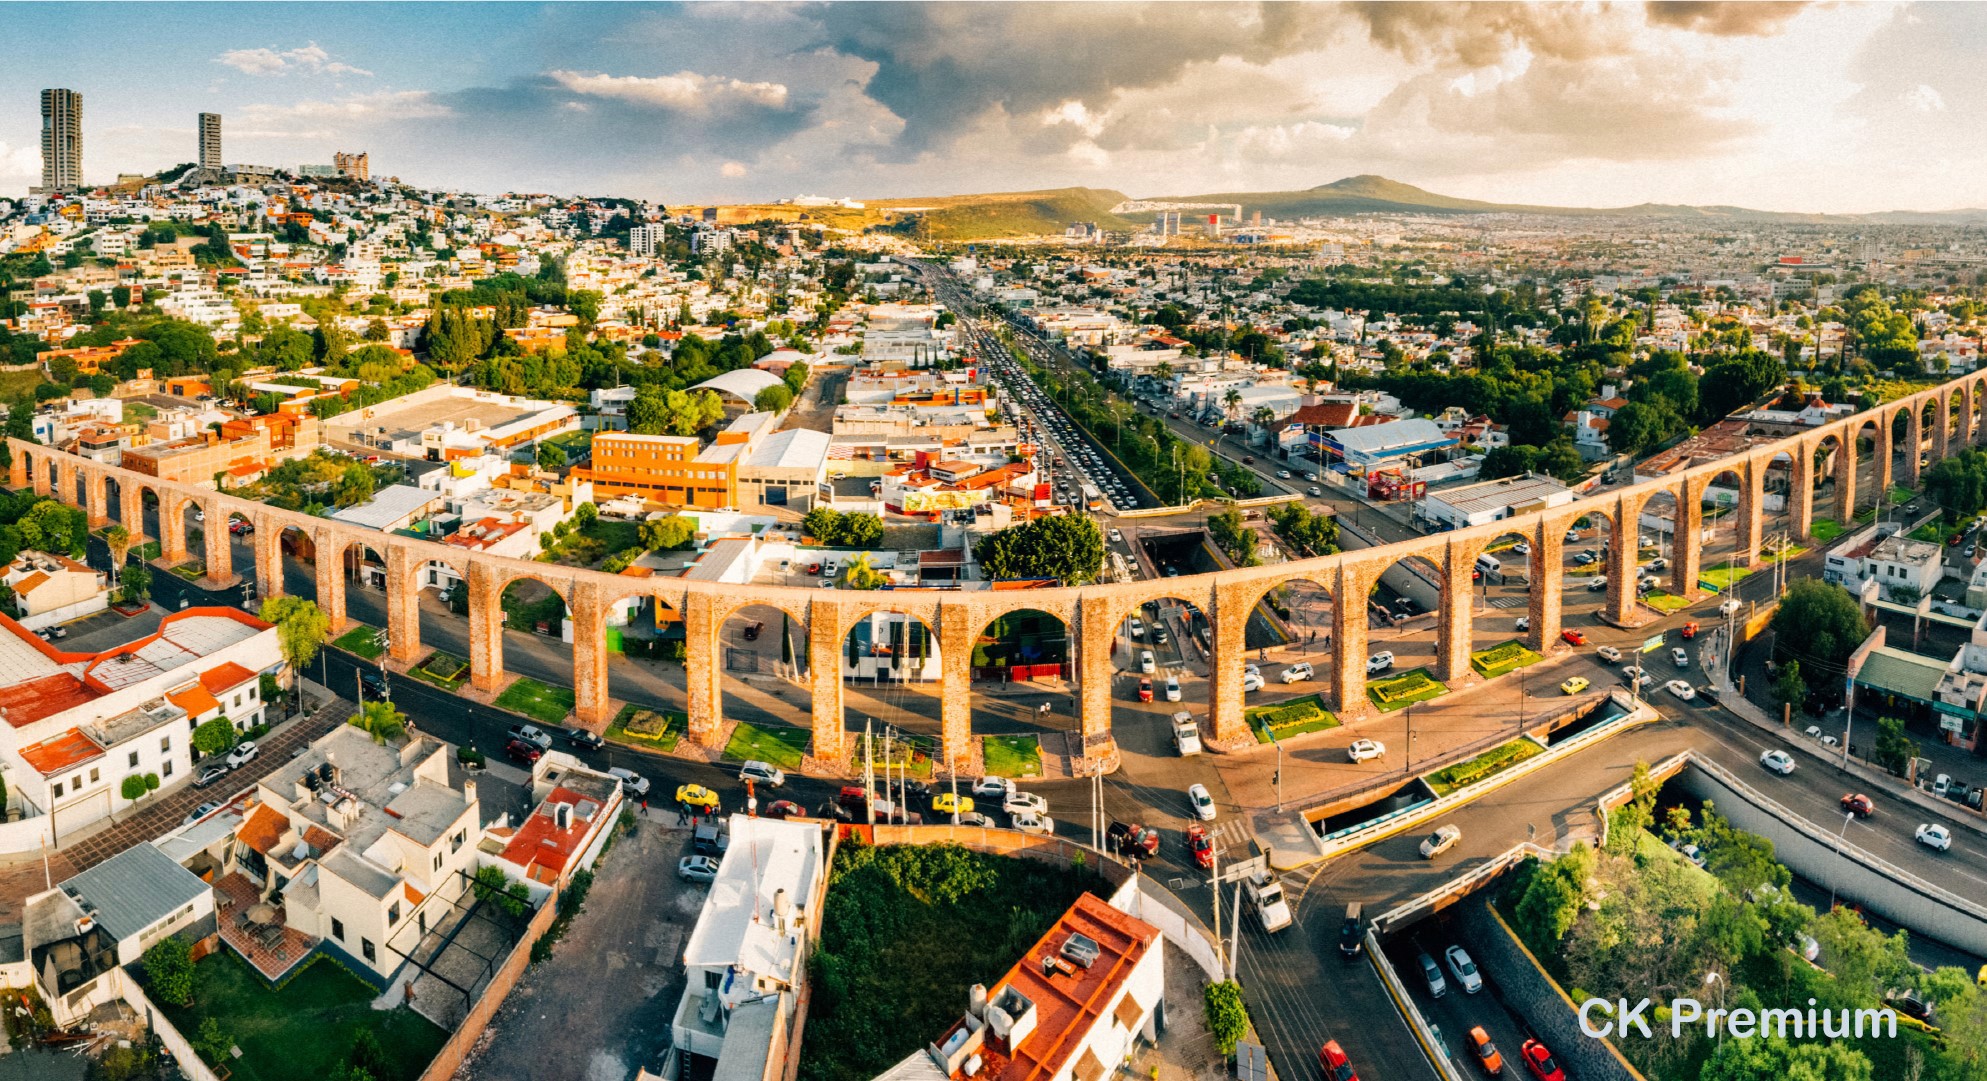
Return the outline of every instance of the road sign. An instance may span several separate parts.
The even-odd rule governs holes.
[[[1665,644],[1666,638],[1666,634],[1660,633],[1645,640],[1639,652],[1646,653],[1651,652],[1661,648]]]

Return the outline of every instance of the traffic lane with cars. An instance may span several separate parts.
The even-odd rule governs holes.
[[[1517,1056],[1524,1040],[1533,1028],[1502,996],[1495,974],[1483,969],[1482,954],[1464,935],[1458,922],[1447,918],[1448,910],[1398,933],[1386,944],[1385,952],[1421,1014],[1436,1029],[1443,1048],[1465,1072],[1483,1072],[1468,1034],[1472,1028],[1482,1026],[1500,1056],[1505,1077],[1520,1079],[1528,1077]],[[1472,994],[1447,956],[1450,947],[1461,947],[1478,973],[1479,989]],[[1417,957],[1425,952],[1439,967],[1445,991],[1439,998],[1434,995]],[[1463,903],[1478,903],[1475,897]]]

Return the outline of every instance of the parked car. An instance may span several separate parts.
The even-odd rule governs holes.
[[[1946,826],[1939,824],[1919,824],[1914,835],[1916,840],[1921,844],[1942,852],[1949,850],[1952,843],[1951,833]]]
[[[206,817],[219,809],[221,804],[214,802],[203,802],[185,816],[181,825],[190,825]]]
[[[1493,1077],[1501,1076],[1503,1065],[1500,1053],[1482,1026],[1475,1026],[1470,1029],[1466,1040],[1473,1058],[1487,1075]]]
[[[1423,840],[1419,846],[1419,852],[1424,859],[1434,859],[1460,841],[1461,835],[1460,828],[1452,824],[1445,824]]]
[[[650,780],[625,767],[609,767],[606,773],[621,781],[625,792],[637,799],[645,797],[650,789]]]
[[[525,765],[535,764],[542,756],[540,749],[534,745],[517,739],[512,739],[505,744],[505,755],[513,760]]]
[[[1356,763],[1372,759],[1382,759],[1386,751],[1385,745],[1378,741],[1370,739],[1360,739],[1353,742],[1348,748],[1349,761]]]
[[[231,772],[231,768],[224,763],[217,763],[203,768],[197,776],[193,783],[194,788],[205,788],[219,781]]]
[[[1022,812],[1012,816],[1012,828],[1020,832],[1034,834],[1054,834],[1054,820],[1046,815],[1039,815],[1032,812]]]
[[[1618,664],[1624,658],[1621,650],[1615,647],[1603,645],[1597,649],[1597,655],[1605,664]]]
[[[1794,760],[1786,751],[1774,749],[1762,753],[1759,760],[1763,767],[1784,776],[1792,773],[1797,766]]]
[[[1865,794],[1857,793],[1851,793],[1843,796],[1839,802],[1840,808],[1846,813],[1853,814],[1859,817],[1871,817],[1874,813],[1875,807],[1872,799]]]
[[[712,790],[696,784],[684,784],[679,787],[675,794],[675,801],[681,805],[715,810],[722,804],[719,795]]]
[[[686,855],[679,860],[678,869],[679,877],[685,880],[706,884],[713,882],[717,876],[719,865],[718,860],[706,855]]]
[[[1583,646],[1587,644],[1587,639],[1583,632],[1573,629],[1566,629],[1561,632],[1561,639],[1574,646]]]
[[[1017,815],[1023,813],[1046,814],[1048,810],[1047,800],[1034,793],[1015,791],[1008,795],[1002,805],[1002,810],[1011,815]]]
[[[1150,859],[1157,855],[1160,845],[1160,835],[1156,830],[1134,823],[1112,821],[1107,829],[1106,838],[1108,850],[1128,855],[1136,854],[1143,859]]]
[[[238,769],[254,759],[259,752],[259,747],[254,741],[248,740],[237,745],[227,754],[226,763],[232,769]]]
[[[717,859],[721,858],[728,846],[729,840],[728,832],[722,822],[716,819],[702,819],[697,822],[693,829],[693,836],[692,853]]]
[[[740,782],[748,781],[774,789],[778,789],[786,783],[786,776],[783,771],[764,761],[748,760],[742,764],[739,774]]]
[[[1527,1038],[1521,1045],[1520,1060],[1536,1081],[1566,1081],[1566,1076],[1549,1051],[1538,1039]]]
[[[1189,787],[1187,796],[1195,818],[1204,821],[1214,821],[1217,813],[1216,805],[1206,787],[1198,782]]]
[[[561,733],[570,745],[590,750],[598,750],[604,746],[604,741],[600,735],[584,728],[562,728]]]
[[[1445,953],[1445,959],[1451,972],[1466,994],[1476,994],[1482,990],[1483,983],[1479,972],[1465,949],[1459,945],[1448,947]]]
[[[976,780],[971,789],[973,796],[1003,800],[1014,791],[1015,786],[1013,780],[1002,777],[988,776]]]

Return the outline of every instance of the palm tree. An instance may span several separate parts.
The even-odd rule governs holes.
[[[1238,388],[1232,387],[1225,392],[1223,399],[1226,413],[1232,417],[1236,408],[1240,405],[1242,398]]]
[[[114,584],[135,542],[133,537],[124,526],[112,526],[105,531],[104,538],[112,559],[113,580]]]
[[[1266,429],[1276,421],[1276,413],[1270,406],[1258,406],[1251,414],[1251,419],[1258,427]]]

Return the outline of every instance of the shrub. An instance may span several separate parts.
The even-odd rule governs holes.
[[[142,956],[146,987],[154,997],[166,1004],[183,1007],[191,1005],[195,987],[194,964],[189,943],[175,934],[162,939],[146,950]]]
[[[1224,1057],[1232,1055],[1248,1028],[1248,1020],[1239,985],[1232,980],[1207,985],[1204,991],[1205,1010],[1208,1027]]]

